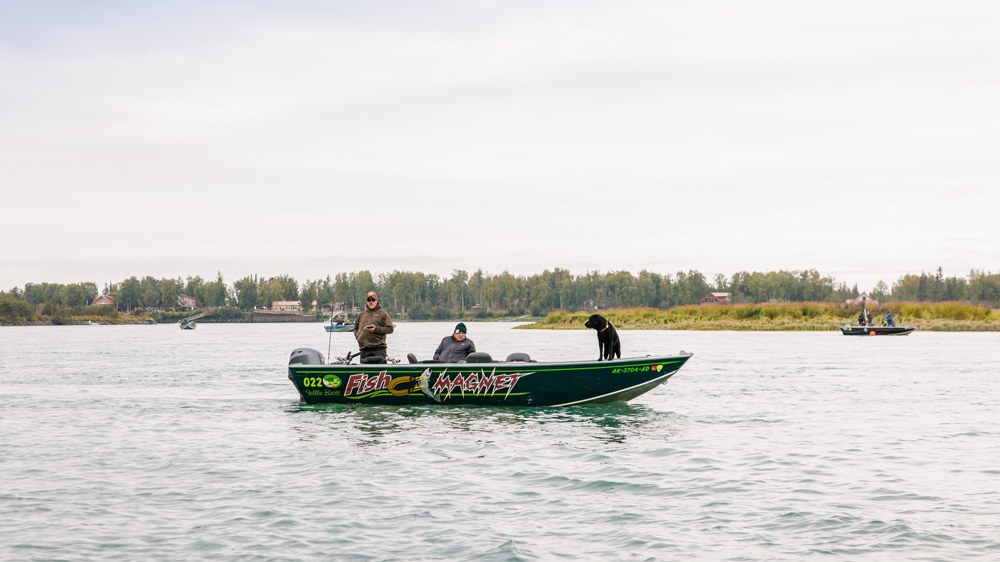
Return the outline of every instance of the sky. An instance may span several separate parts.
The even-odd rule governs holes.
[[[1000,33],[1000,3],[899,1],[683,1],[227,2],[59,2],[6,0],[0,10],[0,288],[35,282],[119,281],[129,275],[225,277],[231,282],[250,274],[314,279],[346,271],[421,271],[448,276],[455,268],[526,275],[557,267],[573,271],[700,271],[709,277],[743,271],[814,269],[861,288],[942,266],[947,276],[1000,268]]]

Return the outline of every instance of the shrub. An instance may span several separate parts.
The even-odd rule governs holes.
[[[35,314],[34,309],[35,307],[25,301],[8,299],[0,300],[0,321],[9,322],[22,322],[34,320]]]
[[[425,302],[419,301],[412,305],[407,312],[407,317],[416,320],[425,320],[431,318],[432,308]]]

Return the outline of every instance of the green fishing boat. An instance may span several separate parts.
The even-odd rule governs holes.
[[[506,361],[494,361],[485,353],[471,354],[468,363],[449,364],[433,363],[350,364],[351,354],[336,363],[326,364],[320,352],[305,347],[293,351],[288,368],[288,376],[299,393],[301,401],[311,404],[325,403],[399,405],[436,404],[464,404],[490,406],[566,406],[589,403],[627,402],[664,383],[678,371],[693,354],[683,352],[670,356],[649,356],[608,361],[537,362],[522,353],[511,354]]]
[[[212,313],[209,312],[205,312],[189,317],[182,319],[179,323],[181,330],[194,330],[197,325],[194,321],[203,317],[208,316]]]

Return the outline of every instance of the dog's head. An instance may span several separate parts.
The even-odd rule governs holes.
[[[588,328],[593,329],[599,331],[603,330],[607,325],[607,320],[602,316],[597,314],[593,314],[584,325]]]

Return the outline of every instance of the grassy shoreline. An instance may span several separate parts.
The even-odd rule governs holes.
[[[663,310],[644,308],[618,309],[597,311],[619,330],[703,330],[760,331],[837,331],[842,325],[855,323],[861,307],[832,303],[782,303],[774,304],[690,305]],[[913,326],[919,330],[956,332],[979,331],[1000,331],[1000,312],[985,307],[962,303],[913,303],[903,302],[869,307],[878,326],[882,324],[886,313],[891,311],[895,317],[897,326]],[[537,323],[521,326],[517,329],[538,329],[561,330],[586,329],[583,325],[592,313],[556,311]]]

